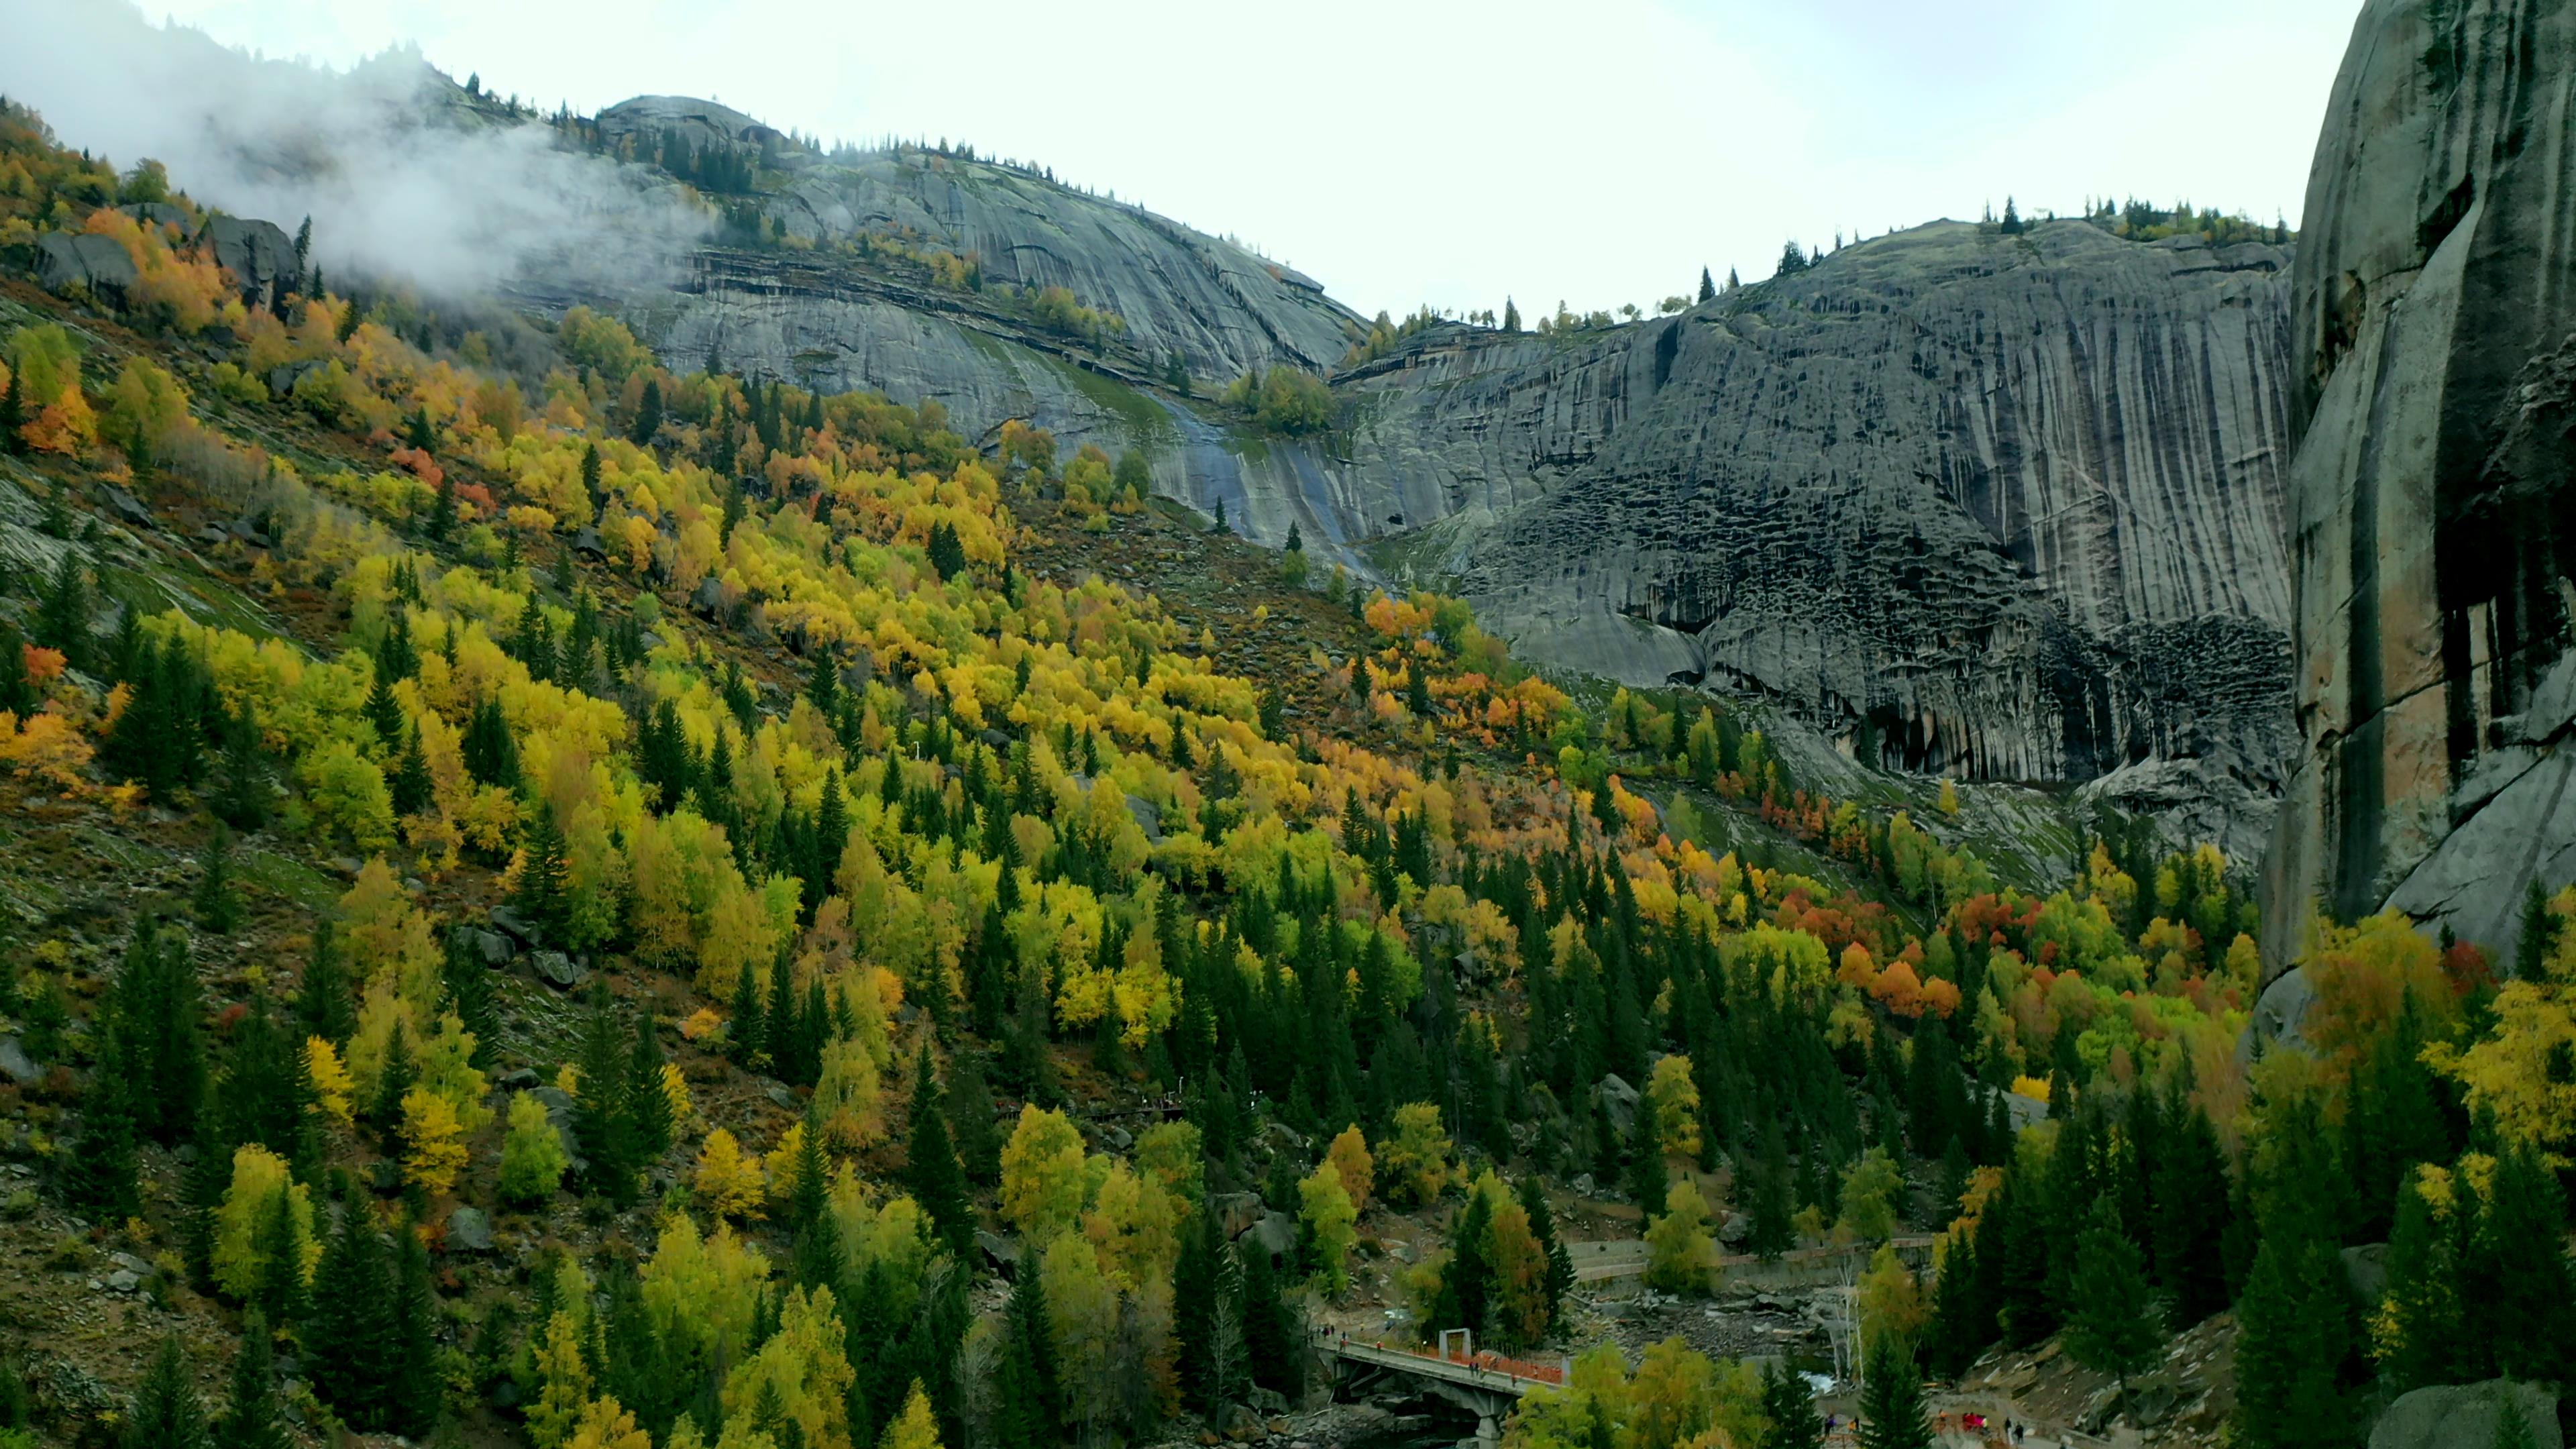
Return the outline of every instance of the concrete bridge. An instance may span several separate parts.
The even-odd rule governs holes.
[[[1399,1384],[1406,1390],[1433,1395],[1477,1416],[1476,1444],[1495,1447],[1501,1443],[1500,1425],[1523,1396],[1536,1387],[1559,1388],[1565,1384],[1571,1361],[1547,1363],[1517,1360],[1474,1351],[1471,1336],[1463,1329],[1442,1333],[1440,1351],[1356,1339],[1328,1330],[1316,1334],[1316,1350],[1333,1376],[1336,1391]]]

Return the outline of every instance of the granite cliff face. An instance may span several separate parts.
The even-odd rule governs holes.
[[[2347,919],[2389,904],[2511,953],[2527,883],[2564,884],[2576,866],[2576,654],[2568,648],[2576,598],[2576,254],[2576,4],[2565,0],[2372,0],[2361,16],[2331,101],[2310,181],[2293,310],[2299,443],[2289,488],[2296,598],[2297,759],[2265,874],[2272,902],[2315,900]],[[2267,963],[2277,972],[2298,952],[2306,921],[2278,905],[2268,915]]]
[[[1160,488],[1275,544],[1295,525],[1312,546],[1389,576],[1460,588],[1527,654],[1635,683],[1697,681],[1763,693],[1873,763],[1973,777],[2076,784],[2252,855],[2287,753],[2290,591],[2280,511],[2290,420],[2288,248],[2121,240],[2085,222],[2050,222],[2019,235],[1945,222],[1845,248],[1816,267],[1649,323],[1538,336],[1442,324],[1334,380],[1342,423],[1309,443],[1250,438],[1165,386],[1164,362],[1178,351],[1203,394],[1252,366],[1331,370],[1358,320],[1305,278],[1137,208],[1066,190],[1024,170],[912,151],[823,158],[720,106],[648,97],[602,114],[602,132],[759,150],[791,178],[757,203],[797,246],[704,252],[688,285],[629,302],[656,347],[682,365],[714,352],[747,371],[941,401],[970,436],[1027,417],[1071,443],[1144,450]],[[985,288],[945,286],[840,246],[870,236],[980,260]],[[1024,290],[1046,285],[1121,316],[1124,334],[1073,336],[1032,322]]]
[[[2170,761],[2191,760],[2215,791],[2256,812],[2285,744],[2288,581],[2278,522],[2287,415],[2285,250],[2263,245],[2137,244],[2064,221],[2015,236],[1948,222],[1845,249],[1813,271],[1733,293],[1678,317],[1586,337],[1501,339],[1453,334],[1349,384],[1363,399],[1349,468],[1394,524],[1452,515],[1410,557],[1462,578],[1471,596],[1526,649],[1636,681],[1701,680],[1767,693],[1886,764],[1986,778],[2109,783],[2121,795],[2171,791]]]

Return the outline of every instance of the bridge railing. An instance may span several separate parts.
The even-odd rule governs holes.
[[[1482,1351],[1442,1353],[1402,1344],[1389,1344],[1382,1340],[1356,1340],[1343,1333],[1322,1330],[1317,1337],[1336,1351],[1367,1350],[1373,1354],[1417,1360],[1425,1364],[1439,1364],[1501,1375],[1517,1382],[1562,1387],[1566,1381],[1566,1368],[1561,1364],[1545,1364]]]

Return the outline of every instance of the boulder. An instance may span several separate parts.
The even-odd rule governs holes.
[[[1298,1229],[1296,1220],[1285,1213],[1269,1212],[1252,1225],[1245,1238],[1261,1247],[1275,1260],[1293,1258],[1298,1246]]]
[[[974,1236],[976,1246],[992,1269],[1005,1278],[1014,1277],[1022,1256],[1022,1245],[1014,1238],[979,1229]]]
[[[10,1082],[22,1086],[36,1082],[42,1075],[42,1069],[29,1058],[18,1035],[0,1036],[0,1076],[5,1076]]]
[[[489,919],[493,927],[505,934],[521,946],[534,946],[542,943],[536,927],[524,920],[512,906],[503,904],[494,906],[489,913]]]
[[[245,298],[255,301],[272,297],[278,280],[286,279],[293,287],[297,266],[292,240],[276,225],[268,221],[219,215],[209,217],[202,235],[212,248],[217,263],[231,274]]]
[[[477,1208],[460,1206],[451,1212],[446,1224],[445,1245],[449,1251],[479,1253],[491,1250],[493,1243],[492,1228],[488,1216]]]
[[[589,972],[564,953],[551,950],[537,950],[530,955],[531,970],[537,979],[556,990],[569,992],[578,989],[588,980]]]
[[[100,302],[121,307],[141,278],[124,246],[109,237],[85,233],[53,232],[38,239],[37,278],[44,287],[60,293],[82,287]]]
[[[2315,991],[2302,966],[2275,979],[2262,993],[2238,1043],[2239,1064],[2249,1064],[2259,1052],[2280,1049],[2305,1051],[2307,1047],[2303,1033],[2304,1017],[2315,999]]]
[[[1596,1099],[1614,1132],[1623,1139],[1630,1136],[1635,1113],[1641,1099],[1639,1091],[1615,1074],[1605,1074],[1597,1085]]]
[[[150,508],[132,495],[122,490],[110,487],[103,490],[111,508],[122,521],[131,526],[142,528],[156,527],[157,519]]]
[[[587,1169],[588,1159],[581,1153],[574,1129],[574,1105],[570,1096],[559,1088],[548,1085],[532,1089],[530,1094],[546,1109],[549,1124],[555,1132],[571,1168],[577,1172]]]
[[[575,551],[583,557],[592,560],[606,559],[606,549],[596,528],[585,526],[576,532],[572,545]]]
[[[1126,808],[1138,825],[1147,840],[1158,844],[1163,837],[1160,825],[1160,808],[1152,802],[1130,794],[1125,799]]]
[[[2540,1385],[2493,1380],[2482,1383],[2421,1388],[2400,1396],[2385,1410],[2369,1436],[2369,1449],[2489,1449],[2508,1441],[2498,1434],[2499,1421],[2510,1412],[2519,1413],[2528,1449],[2564,1449],[2556,1397]]]
[[[190,226],[190,215],[182,208],[174,204],[163,202],[138,202],[119,205],[117,210],[148,225],[181,228]]]
[[[2388,1246],[2384,1242],[2343,1248],[2339,1254],[2347,1280],[2357,1301],[2367,1304],[2376,1304],[2384,1297],[2388,1275],[2386,1264]]]
[[[517,954],[517,945],[510,937],[500,932],[467,927],[459,930],[458,935],[462,949],[474,960],[491,969],[506,968]]]
[[[1238,1238],[1262,1217],[1266,1210],[1260,1195],[1250,1192],[1212,1193],[1208,1199],[1209,1208],[1217,1217],[1228,1240]]]
[[[500,1075],[497,1079],[497,1086],[507,1090],[530,1090],[542,1085],[542,1078],[532,1068],[520,1067]]]
[[[269,370],[266,380],[271,396],[281,400],[291,396],[297,384],[306,374],[324,365],[316,361],[306,360],[283,364]]]

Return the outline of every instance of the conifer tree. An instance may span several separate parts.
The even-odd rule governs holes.
[[[1267,1250],[1249,1235],[1234,1249],[1244,1284],[1241,1296],[1244,1352],[1255,1382],[1293,1399],[1303,1391],[1303,1344],[1295,1310],[1284,1300],[1278,1275]]]
[[[649,445],[663,422],[663,400],[658,380],[648,379],[644,386],[639,404],[629,432],[630,440],[640,446]]]
[[[2304,1222],[2291,1222],[2264,1234],[2238,1307],[2236,1435],[2244,1449],[2294,1449],[2359,1442],[2354,1409],[2338,1382],[2350,1345],[2348,1292],[2342,1266],[2331,1242]]]
[[[301,977],[295,1004],[295,1019],[303,1035],[320,1037],[335,1044],[345,1042],[356,1028],[353,984],[335,941],[332,923],[326,918],[316,924],[308,960]]]
[[[2224,1159],[2214,1129],[2204,1109],[2194,1103],[2172,1120],[2159,1162],[2152,1169],[2151,1198],[2156,1277],[2171,1301],[2174,1326],[2185,1329],[2227,1306],[2228,1290],[2223,1253],[2231,1195]]]
[[[727,1029],[727,1048],[736,1064],[748,1070],[768,1049],[764,1018],[756,971],[746,965],[739,970],[731,1017]]]
[[[223,1413],[213,1422],[212,1449],[289,1449],[293,1442],[283,1423],[280,1399],[275,1381],[274,1358],[267,1321],[255,1308],[244,1316],[240,1344],[230,1377],[230,1390]]]
[[[1559,1321],[1566,1293],[1571,1291],[1576,1279],[1569,1252],[1555,1230],[1552,1210],[1538,1177],[1525,1177],[1517,1184],[1517,1200],[1527,1216],[1532,1236],[1543,1247],[1548,1264],[1545,1282],[1549,1323]]]
[[[1812,1392],[1802,1375],[1787,1368],[1783,1362],[1775,1360],[1764,1366],[1762,1381],[1762,1412],[1771,1427],[1760,1449],[1822,1449],[1823,1425],[1815,1410]]]
[[[217,781],[211,808],[219,818],[239,830],[255,830],[265,823],[270,802],[271,777],[256,726],[246,713],[226,715],[222,727],[222,749],[217,768]]]
[[[520,868],[513,903],[522,918],[541,940],[564,944],[571,906],[566,891],[565,842],[556,824],[551,802],[541,802],[524,840]]]
[[[2465,1257],[2463,1279],[2478,1330],[2491,1338],[2493,1371],[2515,1380],[2543,1379],[2562,1372],[2576,1357],[2576,1280],[2563,1247],[2566,1229],[2565,1197],[2557,1179],[2531,1148],[2515,1140],[2502,1146]]]
[[[648,1010],[639,1013],[633,1047],[630,1053],[625,1094],[640,1162],[657,1162],[671,1146],[675,1129],[670,1098],[664,1089],[664,1062],[652,1013]]]
[[[361,712],[375,733],[381,756],[388,758],[393,756],[406,734],[406,716],[391,689],[392,680],[386,671],[379,666]]]
[[[950,1089],[944,1094],[952,1141],[962,1170],[971,1182],[989,1186],[998,1182],[1001,1139],[995,1123],[996,1109],[979,1054],[969,1050],[952,1059]]]
[[[13,371],[5,384],[0,384],[0,455],[16,456],[24,452],[25,444],[20,434],[25,422],[25,411],[17,374]]]
[[[2140,1252],[2121,1227],[2118,1203],[2108,1191],[2097,1198],[2078,1240],[2073,1300],[2067,1333],[2067,1347],[2078,1363],[2116,1378],[2125,1399],[2129,1377],[2148,1365],[2160,1341]]]
[[[1461,1327],[1481,1333],[1495,1292],[1494,1271],[1490,1256],[1491,1206],[1484,1192],[1470,1192],[1467,1203],[1453,1223],[1450,1239],[1450,1257],[1442,1272],[1439,1290],[1434,1301],[1432,1329],[1439,1332]]]
[[[1704,266],[1698,287],[1697,300],[1701,304],[1713,300],[1716,295],[1716,291],[1710,271]]]
[[[1884,1335],[1869,1353],[1857,1439],[1860,1449],[1930,1449],[1935,1440],[1926,1417],[1921,1374],[1911,1357],[1901,1352],[1892,1335]]]
[[[409,1437],[422,1438],[437,1420],[441,1409],[441,1379],[434,1335],[439,1312],[427,1249],[408,1218],[399,1224],[395,1237],[391,1329],[386,1353],[391,1367],[386,1386],[388,1426]]]
[[[135,1112],[128,1102],[129,1090],[122,1082],[96,1076],[81,1121],[79,1135],[60,1156],[63,1193],[70,1205],[112,1222],[137,1216],[142,1208],[137,1170]]]
[[[213,934],[228,934],[238,925],[241,907],[238,895],[231,882],[232,835],[228,826],[218,822],[202,860],[200,877],[192,899],[192,905],[200,925]]]
[[[1652,1109],[1641,1099],[1633,1116],[1628,1167],[1628,1191],[1644,1213],[1660,1212],[1669,1187],[1669,1174],[1661,1146],[1656,1136]]]
[[[1007,1309],[1001,1371],[998,1376],[994,1443],[999,1444],[1053,1445],[1061,1442],[1062,1392],[1058,1374],[1056,1349],[1043,1283],[1033,1254],[1024,1258],[1015,1275]]]
[[[353,1195],[339,1209],[339,1224],[326,1246],[314,1276],[311,1332],[306,1338],[306,1370],[318,1396],[354,1427],[371,1432],[389,1424],[398,1324],[394,1295],[396,1284],[385,1246],[365,1203]]]
[[[1760,1163],[1751,1177],[1750,1247],[1766,1258],[1775,1258],[1794,1243],[1792,1181],[1785,1135],[1777,1114],[1766,1117]]]
[[[628,1049],[603,984],[595,992],[577,1063],[578,1089],[574,1114],[574,1132],[593,1182],[611,1201],[622,1205],[631,1199],[638,1153],[632,1114],[625,1099],[628,1070]]]
[[[390,805],[397,819],[426,813],[435,802],[434,781],[421,746],[418,729],[405,730],[403,746],[388,780]]]
[[[2449,1214],[2438,1212],[2411,1181],[2398,1189],[2393,1227],[2385,1258],[2386,1288],[2373,1316],[2373,1348],[2380,1365],[2381,1384],[2392,1396],[2429,1385],[2460,1381],[2474,1356],[2464,1327],[2461,1233]]]
[[[135,1405],[122,1433],[122,1449],[207,1449],[209,1441],[203,1407],[194,1390],[183,1347],[176,1333],[163,1339],[136,1393]]]
[[[97,1013],[101,1043],[96,1080],[150,1089],[128,1092],[135,1128],[166,1142],[176,1142],[191,1132],[207,1078],[201,990],[182,933],[166,930],[148,915],[137,923],[127,954]]]
[[[94,637],[92,633],[92,606],[78,551],[66,548],[60,559],[49,586],[41,594],[32,629],[34,643],[62,652],[69,667],[87,671],[94,663]]]
[[[13,623],[0,620],[0,711],[16,715],[22,719],[35,713],[39,704],[39,696],[28,674],[25,661],[25,641]]]
[[[457,503],[452,479],[442,476],[436,490],[433,506],[424,529],[426,536],[434,542],[444,542],[453,531],[457,518]]]
[[[927,1213],[939,1239],[961,1260],[973,1244],[974,1219],[964,1175],[952,1146],[940,1090],[933,1073],[929,1047],[926,1043],[920,1050],[909,1119],[905,1181],[915,1199]]]

